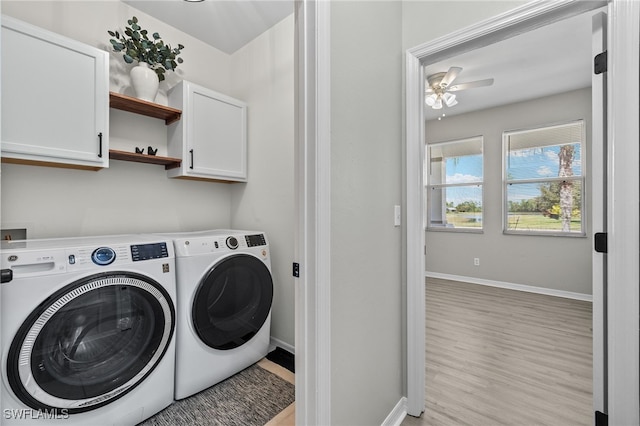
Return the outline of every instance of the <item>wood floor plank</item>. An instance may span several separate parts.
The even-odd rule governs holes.
[[[402,424],[406,426],[417,425],[550,425],[557,426],[590,425],[592,421],[592,303],[544,295],[438,279],[428,278],[426,286],[426,410],[421,418],[407,418]]]

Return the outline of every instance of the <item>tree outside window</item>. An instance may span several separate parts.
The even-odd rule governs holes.
[[[505,202],[504,233],[512,233],[585,236],[584,205],[584,170],[583,157],[584,135],[584,122],[580,121],[534,129],[504,132],[503,136],[505,175],[504,184]]]

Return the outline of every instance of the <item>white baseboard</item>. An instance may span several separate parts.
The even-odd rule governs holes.
[[[497,281],[478,278],[454,275],[427,271],[424,275],[427,277],[466,282],[470,283],[502,288],[560,297],[584,301],[593,302],[593,296],[589,294],[570,292],[554,289],[519,284]]]
[[[274,350],[276,346],[281,348],[295,355],[295,347],[279,339],[275,338],[272,335],[270,338],[270,342],[269,351],[270,351]]]
[[[407,397],[402,397],[399,401],[394,408],[383,422],[381,426],[400,426],[407,414]]]

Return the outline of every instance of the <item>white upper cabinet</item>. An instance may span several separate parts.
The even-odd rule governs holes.
[[[109,84],[108,53],[93,47],[6,16],[2,16],[1,53],[2,113],[2,161],[10,162],[96,169],[108,167],[109,155]]]
[[[170,125],[168,129],[168,152],[169,156],[182,158],[181,167],[167,171],[168,176],[199,179],[245,182],[247,178],[247,107],[245,103],[214,91],[187,81],[183,81],[170,90],[168,97],[170,106],[182,110],[182,119]]]

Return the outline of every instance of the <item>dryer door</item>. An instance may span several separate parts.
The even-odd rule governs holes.
[[[7,362],[8,380],[14,392],[26,405],[39,410],[63,409],[72,414],[91,410],[107,404],[124,395],[145,379],[160,361],[170,343],[175,323],[175,312],[170,297],[161,285],[147,277],[133,273],[111,272],[87,277],[63,288],[36,308],[23,324],[12,342]]]
[[[250,340],[261,328],[269,316],[273,295],[273,284],[271,274],[266,265],[254,256],[243,254],[239,254],[224,259],[213,267],[200,283],[195,294],[192,310],[192,317],[194,328],[200,339],[211,348],[225,350],[236,348]]]

